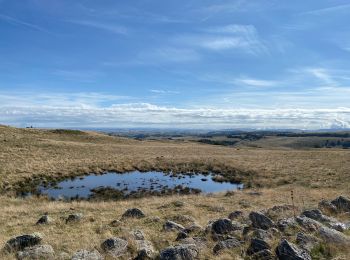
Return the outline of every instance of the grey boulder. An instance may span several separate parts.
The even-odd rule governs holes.
[[[196,245],[192,244],[182,244],[173,247],[169,247],[164,249],[160,252],[160,260],[190,260],[197,259],[199,254],[199,250]]]
[[[17,253],[17,259],[20,260],[36,260],[45,259],[49,260],[50,259],[54,259],[54,251],[51,245],[37,245],[36,246],[30,247],[26,247],[24,250]]]
[[[126,253],[128,244],[129,243],[125,240],[117,237],[113,237],[106,240],[101,244],[101,248],[107,253],[114,257],[118,257],[122,256]]]
[[[29,234],[18,236],[7,241],[5,245],[5,250],[9,252],[14,252],[22,250],[28,247],[34,246],[40,244],[42,240],[42,235],[39,233],[35,233],[33,234]]]

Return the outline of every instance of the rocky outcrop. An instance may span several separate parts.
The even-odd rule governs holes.
[[[212,232],[216,233],[217,234],[227,234],[233,231],[241,229],[234,225],[233,222],[229,219],[219,219],[215,221],[214,221],[211,226]]]
[[[46,214],[42,216],[41,216],[36,223],[37,225],[41,225],[48,224],[52,222],[51,218]]]
[[[257,253],[261,251],[268,250],[272,249],[271,248],[271,246],[265,241],[261,239],[257,238],[252,238],[248,249],[247,250],[247,255],[252,255]]]
[[[304,216],[298,216],[296,219],[297,223],[301,226],[306,230],[310,232],[313,232],[319,229],[322,225],[322,224],[317,221]]]
[[[342,233],[336,230],[324,226],[319,229],[319,234],[322,239],[327,243],[333,244],[344,245],[350,246],[350,238]]]
[[[168,222],[167,220],[163,226],[163,230],[166,231],[185,231],[185,227],[184,227],[181,225],[175,222],[168,220]]]
[[[313,236],[300,232],[299,232],[296,237],[296,241],[297,245],[301,247],[301,248],[306,250],[310,252],[318,243],[318,239]]]
[[[145,217],[145,215],[142,210],[141,210],[137,208],[133,208],[126,210],[122,216],[122,218],[141,218]]]
[[[169,247],[164,249],[160,252],[160,260],[193,260],[198,258],[199,254],[199,250],[196,245],[192,244],[182,244],[173,247]]]
[[[113,237],[104,241],[101,245],[102,250],[110,255],[114,257],[119,257],[125,255],[127,250],[128,242],[125,240],[117,237]]]
[[[307,251],[300,248],[284,239],[279,243],[279,244],[276,249],[276,254],[279,260],[311,260],[311,256],[310,255]]]
[[[71,214],[66,218],[66,222],[67,224],[69,223],[73,223],[81,221],[82,217],[83,219],[83,214],[81,213],[73,213],[75,214]]]
[[[219,242],[214,246],[213,251],[214,254],[218,254],[221,251],[225,249],[230,249],[234,248],[239,247],[241,246],[241,242],[234,238],[230,238],[232,239],[229,239],[222,241]]]
[[[104,259],[102,255],[96,250],[89,251],[84,249],[78,251],[72,256],[71,260],[102,260]]]
[[[40,244],[42,240],[42,235],[39,233],[35,233],[33,234],[29,234],[18,236],[7,241],[5,246],[5,250],[8,252],[14,252],[18,251],[23,250],[28,247],[31,247]]]
[[[339,197],[335,199],[332,201],[331,202],[337,209],[337,211],[342,212],[350,212],[350,199],[343,196],[339,196]]]
[[[53,255],[55,254],[53,249],[52,246],[48,245],[35,245],[37,246],[30,247],[26,247],[24,250],[17,253],[17,259],[20,260],[39,260],[43,259],[48,260],[54,259],[55,256]]]
[[[274,225],[273,221],[262,213],[258,212],[251,212],[249,215],[249,219],[251,220],[253,228],[257,228],[266,230],[274,226]]]

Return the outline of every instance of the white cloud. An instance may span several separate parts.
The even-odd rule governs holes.
[[[152,92],[150,93],[161,94],[179,94],[179,92],[177,91],[168,90],[158,89],[152,89],[148,91]]]
[[[1,102],[0,111],[1,123],[21,126],[32,125],[38,127],[148,127],[205,128],[209,129],[220,128],[254,128],[258,129],[279,128],[317,129],[322,128],[350,128],[350,108],[324,109],[256,109],[210,108],[206,107],[192,108],[181,108],[161,106],[145,103],[130,103],[104,106],[97,104],[103,99],[115,100],[121,97],[107,96],[96,94],[77,94],[74,102],[61,97],[60,102],[52,103],[52,99],[46,103],[34,102],[16,103],[21,101],[2,95],[0,99],[6,102]],[[85,106],[89,101],[93,101],[94,106]]]
[[[193,47],[198,47],[213,51],[217,51],[238,50],[248,53],[257,55],[258,54],[267,52],[267,49],[263,42],[260,39],[256,29],[253,25],[230,24],[228,25],[206,28],[201,31],[205,33],[181,35],[175,37],[174,41],[179,44],[192,46]]]
[[[242,84],[250,86],[259,87],[269,87],[277,85],[278,82],[269,80],[264,80],[252,78],[241,78],[234,81],[238,84]]]

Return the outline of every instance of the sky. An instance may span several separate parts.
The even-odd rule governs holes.
[[[350,2],[343,0],[229,0],[179,0],[175,1],[153,0],[136,0],[132,1],[114,0],[20,0],[0,0],[0,124],[24,127],[65,127],[124,128],[133,127],[211,129],[243,128],[260,129],[333,129],[350,128]]]

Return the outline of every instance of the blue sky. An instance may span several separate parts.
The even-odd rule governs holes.
[[[112,0],[93,1],[89,0],[26,0],[20,1],[0,0],[0,123],[21,126],[33,125],[40,127],[170,127],[193,128],[294,128],[309,129],[332,128],[350,128],[350,16],[350,5],[348,1],[324,0],[319,1],[243,0],[222,1],[190,0],[167,1],[161,0],[124,1]]]

